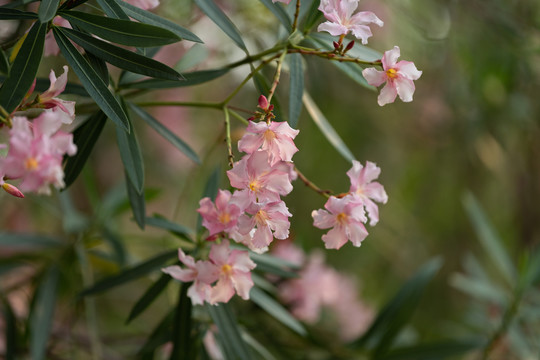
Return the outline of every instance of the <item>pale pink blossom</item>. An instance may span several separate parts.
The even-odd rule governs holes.
[[[153,9],[160,5],[160,1],[158,0],[126,0],[127,2],[144,10],[148,10]]]
[[[380,27],[384,24],[374,13],[367,11],[359,12],[353,15],[354,12],[358,6],[358,0],[321,0],[319,9],[328,21],[319,25],[317,31],[326,31],[334,36],[345,35],[350,31],[356,38],[361,39],[363,45],[367,44],[367,40],[372,34],[369,24],[374,23]]]
[[[199,261],[195,262],[194,258],[185,254],[180,248],[178,251],[178,258],[187,268],[183,268],[177,265],[167,267],[162,269],[163,272],[182,282],[193,282],[193,283],[188,290],[188,295],[194,304],[202,305],[205,301],[210,302],[211,289],[211,284],[216,281],[219,275],[219,270],[215,265],[208,261]]]
[[[38,96],[38,101],[43,108],[50,109],[57,107],[70,116],[68,117],[64,117],[63,122],[71,123],[75,116],[75,101],[68,101],[57,98],[65,89],[68,80],[67,76],[68,72],[68,67],[63,65],[64,73],[57,78],[53,70],[52,69],[49,76],[50,82],[50,86],[48,90]]]
[[[207,197],[200,200],[200,206],[197,211],[201,216],[203,220],[202,225],[209,230],[210,236],[224,231],[229,232],[233,230],[236,227],[238,219],[241,213],[241,209],[235,204],[231,203],[231,194],[229,191],[220,189],[216,197],[215,204]]]
[[[229,246],[229,241],[223,240],[221,244],[213,244],[210,251],[209,257],[213,264],[219,268],[219,279],[212,289],[211,294],[210,303],[215,304],[219,302],[228,302],[235,293],[245,300],[249,300],[249,290],[254,286],[251,276],[251,270],[255,268],[256,264],[250,259],[247,251],[235,250],[231,250]]]
[[[286,161],[291,161],[292,157],[298,150],[293,141],[299,131],[291,128],[287,122],[275,122],[271,121],[269,124],[263,121],[257,123],[250,121],[245,134],[238,143],[238,150],[251,154],[259,149],[266,150],[270,153],[272,165],[281,160]]]
[[[325,209],[314,210],[311,215],[314,219],[314,226],[323,229],[332,228],[328,233],[322,236],[326,249],[338,249],[344,245],[349,240],[352,242],[353,246],[358,247],[368,234],[364,224],[367,220],[362,202],[355,196],[349,194],[342,198],[331,196],[325,204]]]
[[[300,266],[304,263],[305,259],[305,254],[301,248],[293,244],[293,242],[289,240],[281,241],[276,243],[272,247],[272,255],[281,259],[285,260],[295,266]]]
[[[374,163],[367,161],[365,168],[359,161],[353,160],[353,166],[347,173],[348,176],[351,182],[350,192],[361,199],[370,218],[370,225],[372,226],[376,225],[379,220],[379,214],[378,207],[374,201],[385,204],[387,202],[388,198],[383,186],[378,182],[373,181],[380,175],[381,169]]]
[[[203,344],[208,355],[212,360],[226,360],[219,345],[216,340],[215,333],[217,333],[217,328],[215,325],[207,330],[203,338]]]
[[[280,195],[286,195],[292,191],[292,186],[289,175],[277,166],[271,166],[268,151],[257,151],[252,154],[245,156],[239,161],[235,163],[232,169],[226,172],[232,186],[240,190],[235,192],[233,197],[238,205],[244,209],[251,203],[268,201],[269,202],[281,201]]]
[[[386,82],[386,85],[382,88],[378,97],[378,103],[381,107],[386,104],[394,102],[397,95],[399,95],[400,99],[405,102],[412,102],[415,89],[413,80],[417,80],[423,72],[418,70],[413,62],[407,61],[396,61],[400,56],[400,48],[396,45],[392,50],[386,51],[381,59],[383,71],[376,70],[375,68],[365,68],[362,73],[367,82],[371,85],[377,87]]]

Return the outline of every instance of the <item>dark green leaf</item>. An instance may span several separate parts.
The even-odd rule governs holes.
[[[101,133],[107,118],[105,114],[101,111],[98,112],[89,117],[86,121],[73,132],[73,141],[77,148],[77,153],[72,157],[67,157],[64,170],[65,174],[64,180],[67,188],[73,183],[80,173],[84,166],[91,152]]]
[[[173,324],[173,335],[172,333],[173,349],[169,360],[184,359],[189,359],[192,351],[191,330],[191,318],[192,304],[187,295],[188,289],[191,283],[183,283],[180,288],[179,300],[175,312],[175,316]]]
[[[149,76],[156,78],[172,80],[178,81],[183,77],[173,69],[159,62],[147,57],[129,51],[80,32],[64,28],[64,32],[68,37],[87,51],[113,65],[131,72]]]
[[[155,227],[167,230],[176,235],[189,241],[192,241],[190,237],[193,235],[193,231],[185,226],[172,222],[164,218],[155,216],[153,217],[146,217],[146,224]]]
[[[219,342],[227,356],[226,359],[231,360],[237,359],[246,360],[252,359],[251,355],[240,333],[237,322],[230,308],[229,304],[225,303],[220,303],[217,305],[212,305],[206,304],[206,308],[218,328],[217,338],[222,341]]]
[[[129,17],[120,6],[119,4],[114,1],[106,0],[97,0],[98,3],[108,17],[113,18],[120,19],[129,20]]]
[[[213,70],[206,70],[187,73],[182,74],[185,80],[180,82],[179,81],[159,80],[151,79],[133,83],[125,84],[124,83],[123,88],[150,89],[159,89],[183,87],[187,87],[207,82],[222,76],[227,73],[230,69],[217,69]]]
[[[123,45],[145,47],[152,47],[174,43],[181,40],[177,35],[168,30],[156,26],[120,19],[116,19],[75,11],[63,11],[58,14],[71,23],[103,39]]]
[[[53,19],[56,14],[60,0],[41,0],[41,2],[40,6],[38,10],[38,16],[41,23],[47,23],[51,20]]]
[[[68,83],[62,94],[70,94],[88,97],[89,95],[84,87],[78,84]],[[50,86],[50,80],[47,78],[36,78],[36,84],[34,90],[36,92],[43,92],[47,90]],[[0,82],[5,82],[6,77],[0,75]]]
[[[217,195],[218,190],[219,186],[221,171],[220,167],[216,167],[207,181],[203,193],[203,197],[209,197],[213,201]],[[197,232],[200,232],[202,229],[202,218],[199,213],[197,221]]]
[[[297,333],[302,336],[306,336],[306,331],[300,322],[293,317],[284,307],[271,297],[262,290],[256,287],[253,287],[250,292],[250,299],[271,315],[273,317],[289,328]]]
[[[164,266],[170,260],[178,256],[178,250],[172,250],[158,255],[146,261],[126,270],[125,270],[120,273],[104,279],[98,282],[89,288],[84,290],[79,294],[82,296],[94,295],[137,279],[158,268]]]
[[[104,226],[102,231],[103,237],[110,246],[113,251],[115,261],[121,269],[125,266],[127,257],[126,254],[126,250],[124,246],[123,239],[116,233],[108,227]]]
[[[47,24],[42,24],[39,22],[35,22],[26,37],[17,55],[11,68],[10,74],[4,82],[0,92],[0,105],[9,113],[16,109],[30,88],[36,76],[37,71],[42,58],[46,31],[47,31]]]
[[[36,13],[23,11],[2,7],[0,7],[0,20],[9,20],[30,19],[37,19],[38,15]]]
[[[138,194],[142,194],[144,186],[144,165],[141,152],[135,132],[133,129],[129,134],[117,127],[116,133],[118,146],[123,164],[127,174]],[[129,128],[132,127],[128,119]]]
[[[83,56],[87,61],[91,67],[95,70],[98,75],[105,84],[105,85],[109,86],[110,82],[109,72],[106,63],[100,58],[89,52],[85,52]],[[66,31],[63,33],[67,35]]]
[[[302,101],[304,86],[304,77],[302,57],[300,54],[288,54],[290,73],[290,80],[289,103],[289,118],[288,120],[291,127],[296,128],[297,126],[302,107]]]
[[[17,335],[16,322],[16,318],[14,313],[8,300],[3,300],[4,311],[3,309],[5,329],[4,330],[5,334],[4,339],[5,343],[5,360],[15,360],[16,358]]]
[[[18,7],[31,3],[39,1],[40,0],[14,0],[12,1],[7,3],[1,6],[0,7],[1,8],[14,8]]]
[[[8,58],[4,50],[2,49],[0,49],[0,73],[7,75],[9,75],[10,66]],[[1,80],[0,78],[0,81],[4,82],[4,80],[3,76]]]
[[[200,160],[195,152],[183,141],[158,121],[152,116],[139,107],[135,105],[130,103],[129,105],[132,110],[151,127],[193,161],[198,164],[200,164]]]
[[[103,111],[117,126],[129,132],[129,122],[127,116],[119,103],[109,90],[106,84],[104,83],[96,72],[68,39],[61,28],[54,27],[53,30],[56,41],[62,53],[77,75],[88,93]]]
[[[385,355],[391,347],[394,340],[401,330],[407,323],[414,311],[426,286],[435,275],[442,264],[441,258],[435,258],[427,263],[409,280],[405,283],[394,297],[385,305],[363,337],[358,340],[355,345],[374,350],[375,358]]]
[[[318,9],[320,2],[316,0],[313,0],[310,5],[309,9],[308,9],[306,14],[304,23],[303,25],[304,33],[308,33],[312,28],[319,20],[323,18],[323,13],[319,10]]]
[[[356,159],[342,139],[329,122],[313,100],[306,91],[303,95],[303,102],[307,111],[315,123],[319,128],[323,134],[332,145],[344,158],[350,162]]]
[[[32,249],[36,248],[41,249],[44,247],[55,247],[62,246],[63,242],[55,238],[50,237],[46,235],[33,234],[0,232],[0,247],[4,247],[22,249],[27,248]]]
[[[30,352],[32,360],[41,360],[46,358],[46,352],[49,335],[51,330],[55,306],[58,280],[59,276],[59,269],[53,264],[47,271],[36,291],[36,298],[32,310],[30,320]]]
[[[198,65],[208,58],[209,52],[208,48],[206,46],[199,44],[194,44],[183,56],[174,66],[175,71],[184,72]]]
[[[145,197],[143,189],[139,192],[129,177],[126,170],[126,184],[128,196],[134,218],[139,227],[144,230],[145,226],[146,212],[146,208]]]
[[[194,0],[198,7],[217,25],[222,29],[224,33],[228,36],[242,49],[247,52],[247,49],[238,29],[221,9],[211,0]]]
[[[188,30],[180,26],[173,22],[163,18],[148,11],[141,9],[126,2],[119,0],[115,0],[122,8],[126,14],[135,19],[143,23],[160,27],[168,30],[172,32],[181,38],[190,41],[195,42],[202,43],[202,40],[194,34]]]
[[[172,278],[169,274],[162,274],[160,278],[153,284],[147,290],[143,295],[136,303],[133,307],[126,322],[126,324],[130,322],[147,309],[154,301],[165,289],[168,284]]]
[[[160,346],[171,340],[171,330],[174,319],[174,310],[168,313],[156,327],[147,339],[145,343],[139,351],[137,355],[137,359],[144,360],[153,360],[155,350]]]
[[[260,0],[276,17],[281,23],[285,28],[289,32],[292,28],[292,24],[291,19],[289,15],[283,8],[279,3],[275,3],[270,0]]]
[[[59,9],[60,10],[68,10],[74,8],[87,2],[89,0],[65,0],[67,1],[63,2]]]
[[[443,360],[451,357],[455,357],[459,356],[461,358],[467,353],[473,350],[481,348],[485,343],[485,341],[477,339],[470,339],[468,340],[450,340],[427,344],[416,345],[411,347],[399,348],[391,351],[386,355],[376,359],[381,360]]]

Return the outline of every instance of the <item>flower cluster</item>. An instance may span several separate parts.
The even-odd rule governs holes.
[[[365,167],[361,165],[358,161],[353,161],[353,167],[346,173],[352,182],[348,193],[340,195],[339,197],[331,196],[324,206],[325,209],[313,210],[312,215],[314,222],[314,226],[322,229],[333,228],[326,234],[322,238],[327,249],[338,249],[344,245],[349,239],[354,246],[359,247],[368,234],[364,225],[367,221],[366,210],[369,217],[371,227],[377,224],[379,218],[378,207],[374,202],[386,203],[388,198],[383,186],[380,183],[372,181],[378,178],[381,170],[375,164],[368,161]]]
[[[75,117],[74,102],[63,100],[57,97],[63,92],[67,83],[67,66],[64,66],[64,72],[58,79],[52,70],[49,77],[51,83],[50,88],[42,94],[37,95],[33,101],[27,101],[33,91],[33,87],[16,111],[26,110],[31,108],[44,109],[39,116],[31,120],[25,116],[8,116],[3,120],[8,126],[2,128],[3,132],[7,129],[9,140],[7,145],[3,144],[1,148],[7,148],[6,156],[0,157],[0,184],[2,188],[12,195],[23,198],[23,192],[36,192],[42,194],[50,194],[50,185],[59,188],[64,187],[62,162],[65,154],[72,156],[76,153],[77,149],[73,142],[73,135],[60,130],[63,124],[70,124]],[[5,182],[7,180],[21,180],[18,189],[12,185]]]

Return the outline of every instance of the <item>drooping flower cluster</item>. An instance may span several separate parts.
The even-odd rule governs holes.
[[[12,195],[23,198],[22,192],[36,192],[42,194],[50,194],[50,185],[59,188],[64,187],[64,175],[62,164],[64,155],[72,156],[76,153],[77,149],[73,142],[73,135],[60,130],[62,125],[71,123],[75,115],[73,102],[57,98],[64,90],[67,83],[67,66],[65,66],[63,74],[57,79],[53,71],[51,71],[50,78],[51,84],[49,89],[35,98],[32,102],[26,101],[33,90],[33,87],[17,110],[22,110],[32,108],[45,109],[39,116],[31,120],[24,116],[14,116],[10,119],[8,124],[11,128],[7,130],[9,138],[7,149],[7,153],[4,157],[0,157],[0,184],[2,188]],[[17,190],[13,185],[4,182],[8,180],[21,180]]]
[[[353,166],[347,173],[351,182],[349,192],[338,197],[334,196],[330,196],[323,209],[315,210],[311,213],[314,220],[314,226],[323,229],[332,228],[329,232],[321,237],[327,249],[340,249],[349,239],[355,247],[359,247],[368,234],[364,225],[367,221],[366,210],[369,217],[371,226],[375,226],[379,219],[378,207],[374,202],[386,203],[388,198],[383,186],[380,183],[372,181],[378,178],[381,170],[375,164],[368,161],[365,167],[361,165],[358,161],[353,161]]]

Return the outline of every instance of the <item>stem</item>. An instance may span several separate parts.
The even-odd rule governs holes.
[[[230,167],[232,168],[234,164],[234,156],[232,150],[231,134],[230,129],[230,119],[229,110],[227,107],[223,107],[223,109],[225,116],[226,135],[226,139],[228,154],[228,162]]]
[[[332,192],[329,190],[323,190],[321,189],[306,177],[303,173],[299,171],[299,170],[295,165],[294,169],[298,175],[299,178],[303,181],[305,185],[313,190],[326,198],[329,198]]]
[[[233,68],[246,64],[251,63],[262,58],[267,55],[274,53],[282,49],[283,49],[284,45],[280,44],[278,44],[271,48],[254,55],[247,56],[243,59],[225,66],[225,68]]]
[[[232,115],[245,125],[249,125],[249,122],[239,114],[231,109],[233,108],[229,106],[230,107],[227,107],[230,114],[231,115]]]
[[[297,28],[298,21],[299,15],[300,10],[301,0],[297,0],[296,5],[295,13],[294,17],[294,21],[292,27],[292,32],[294,32]]]
[[[304,48],[296,47],[292,49],[288,49],[288,53],[299,53],[305,55],[312,55],[324,58],[335,61],[344,62],[351,62],[359,64],[379,66],[382,64],[380,60],[373,61],[369,61],[363,60],[356,58],[344,56],[336,56],[335,52],[327,51],[311,50],[307,50]]]
[[[276,71],[271,88],[268,95],[267,99],[269,104],[270,104],[273,96],[278,85],[281,73],[283,61],[287,52],[288,51],[284,51],[280,56],[278,60],[278,63]]]

